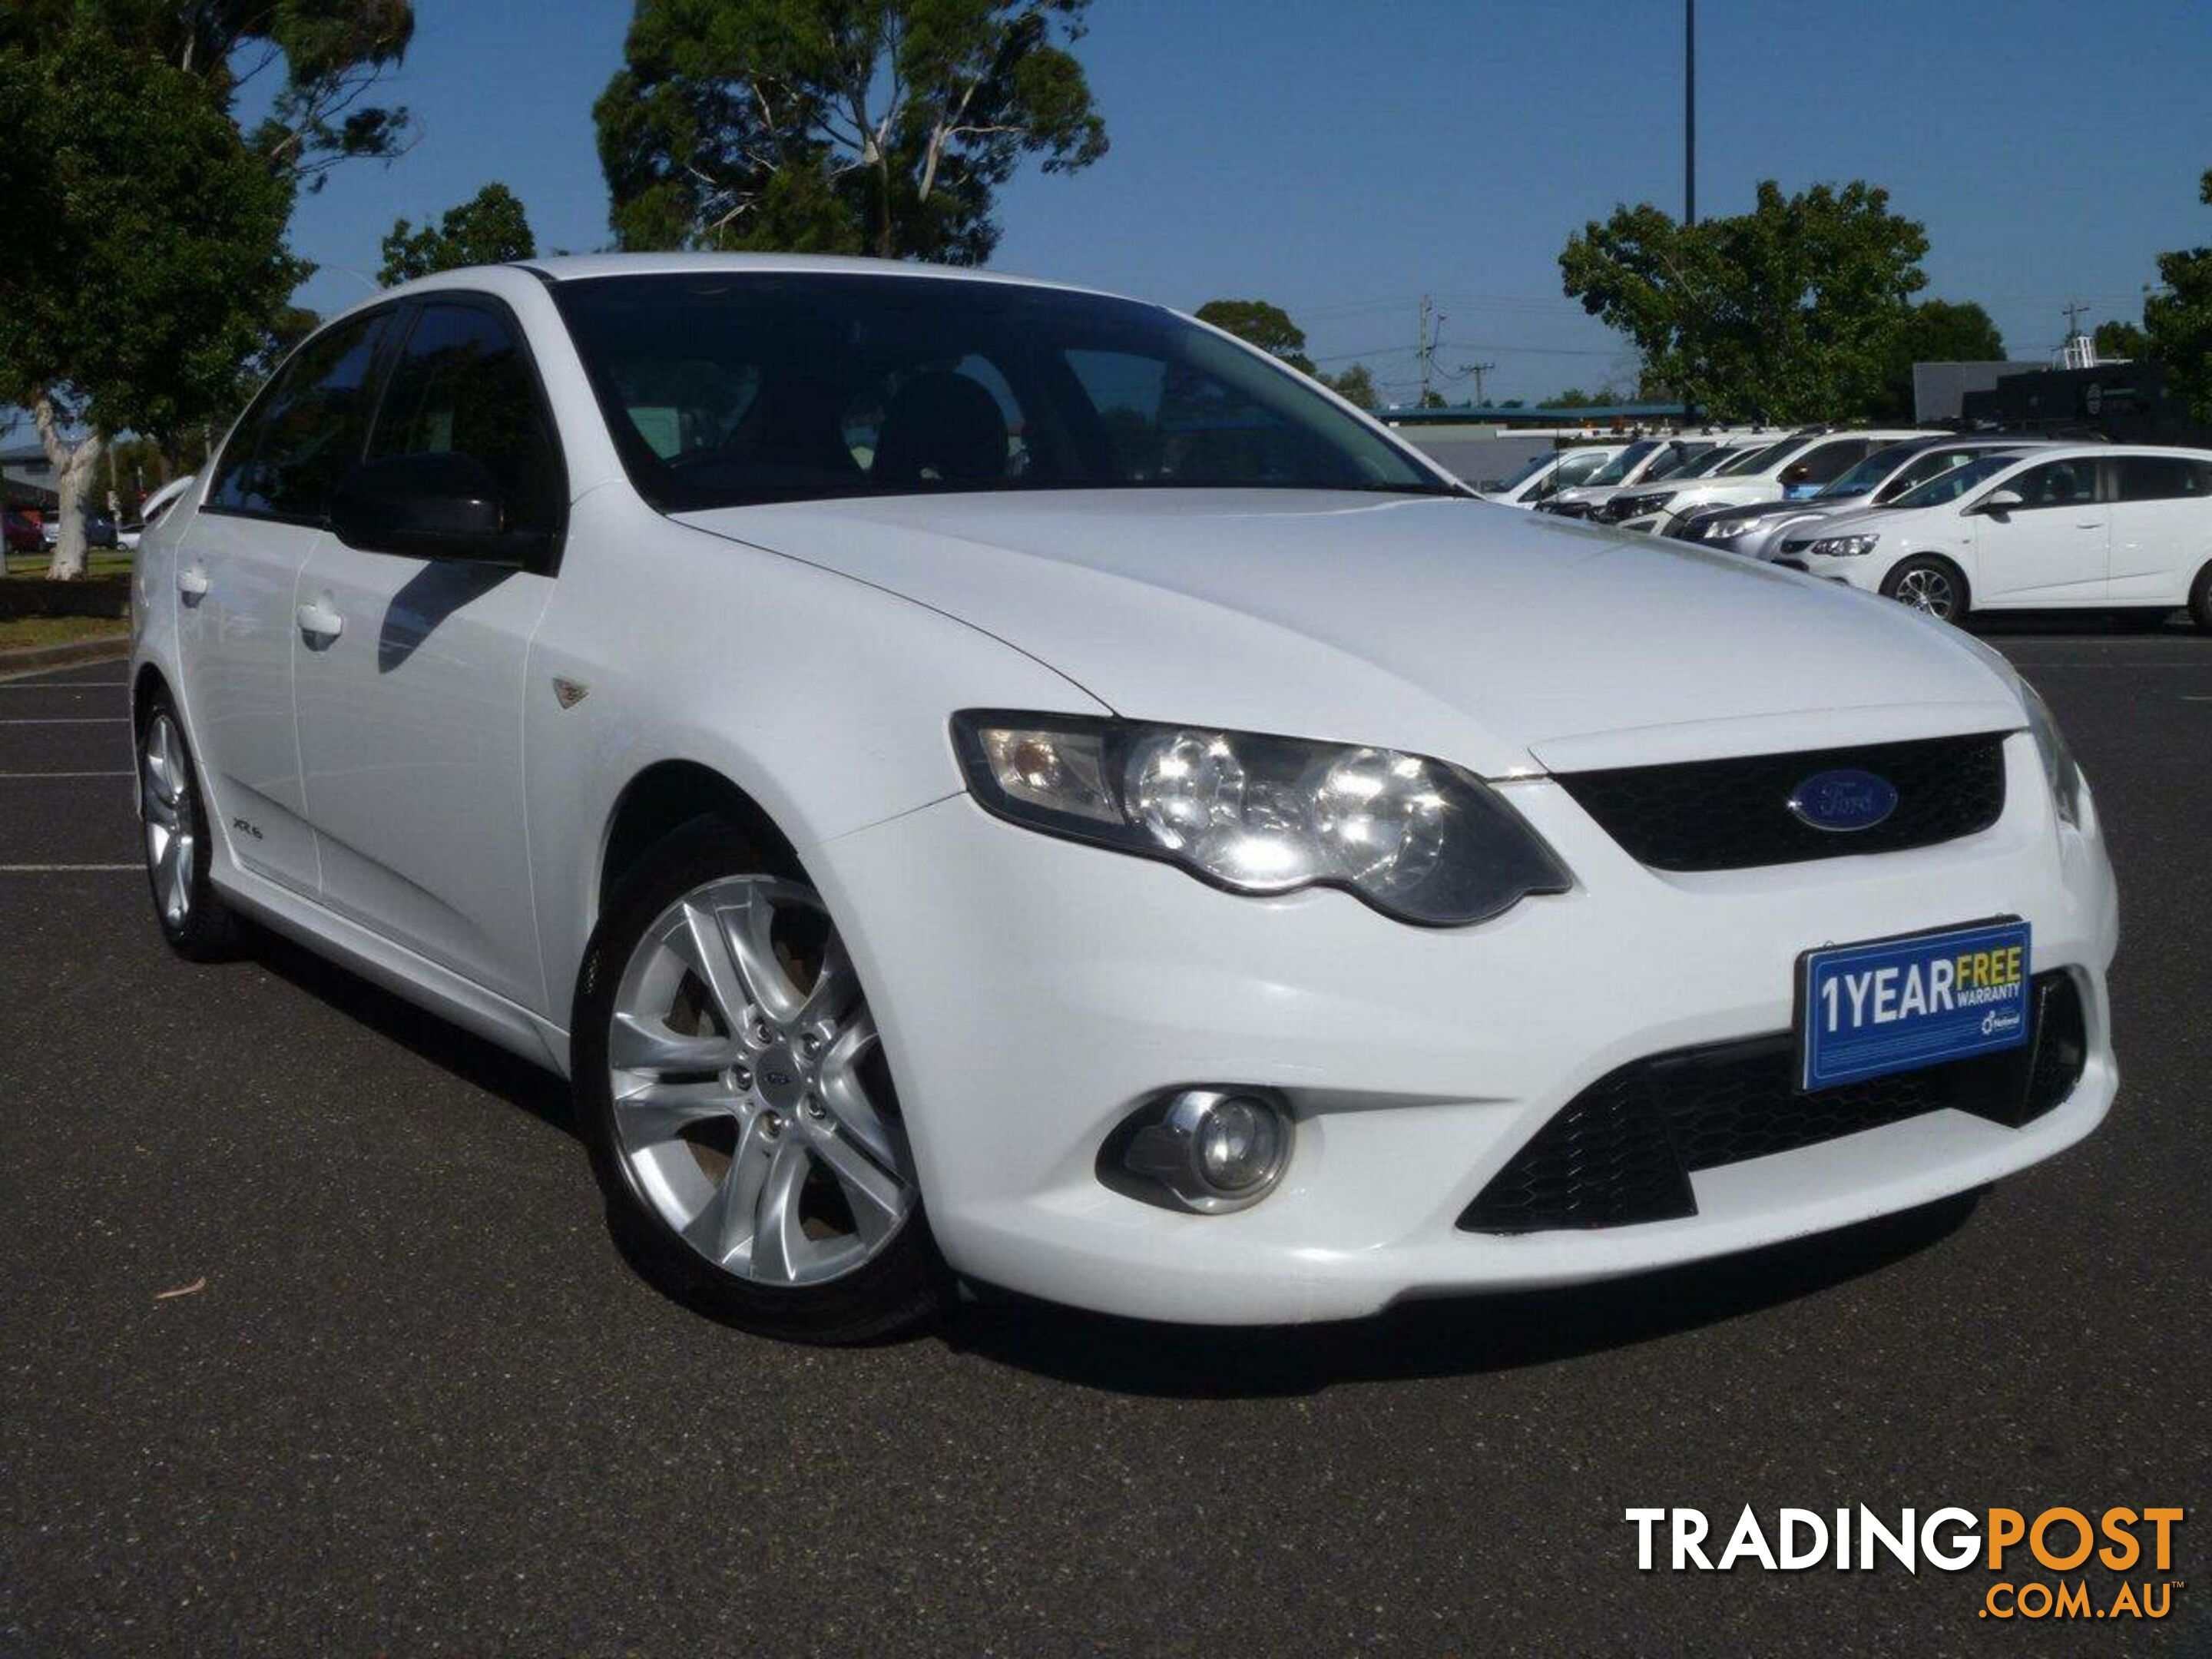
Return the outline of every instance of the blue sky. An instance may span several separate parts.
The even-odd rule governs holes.
[[[1410,392],[1418,298],[1432,293],[1445,317],[1440,367],[1492,360],[1491,397],[1534,397],[1603,380],[1631,361],[1620,342],[1561,295],[1555,260],[1568,234],[1624,201],[1681,210],[1680,0],[1561,4],[1536,0],[1330,4],[1307,0],[1097,0],[1082,52],[1114,144],[1105,161],[1073,178],[1026,175],[1005,193],[997,268],[1087,283],[1188,308],[1217,295],[1261,295],[1288,307],[1323,361],[1369,360],[1388,392]],[[1843,9],[1706,0],[1699,6],[1699,208],[1709,214],[1743,210],[1762,177],[1791,188],[1862,176],[1891,189],[1895,207],[1928,226],[1929,295],[1985,304],[2016,356],[2039,356],[2057,345],[2069,297],[2088,302],[2091,319],[2136,316],[2158,251],[2212,242],[2212,210],[2197,204],[2197,179],[2212,161],[2212,9],[2198,0],[1860,0]],[[352,302],[378,264],[377,242],[396,216],[431,217],[497,178],[523,198],[543,248],[596,249],[610,240],[589,110],[619,60],[628,0],[417,0],[419,33],[390,93],[420,117],[422,141],[393,166],[342,168],[295,216],[295,247],[327,268],[301,297],[326,311]]]

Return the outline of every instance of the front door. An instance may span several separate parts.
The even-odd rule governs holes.
[[[2108,592],[2109,508],[2100,498],[2100,461],[2094,458],[2054,460],[2016,474],[2005,487],[2022,495],[2022,504],[2003,511],[1978,514],[1974,604],[2057,608],[2104,604]]]
[[[321,539],[329,486],[360,455],[379,345],[388,313],[374,313],[343,321],[301,348],[272,380],[227,441],[204,504],[175,554],[183,700],[215,826],[242,867],[305,892],[314,892],[319,880],[313,836],[307,821],[294,720],[293,665],[299,575]]]
[[[301,635],[295,647],[296,708],[307,807],[319,844],[324,903],[498,994],[532,1010],[549,1012],[537,945],[524,811],[521,738],[528,644],[553,588],[549,565],[435,561],[347,547],[333,535],[319,545],[302,575],[300,598],[320,631]],[[509,527],[550,544],[564,517],[564,492],[554,435],[516,323],[496,301],[441,294],[413,307],[368,447],[370,457],[457,452],[480,460],[501,483]]]

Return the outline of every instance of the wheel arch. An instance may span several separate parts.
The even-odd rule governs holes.
[[[632,777],[617,795],[602,832],[592,898],[593,921],[652,848],[684,824],[703,817],[721,818],[742,834],[764,856],[795,871],[800,863],[791,839],[753,796],[720,771],[696,761],[672,758],[650,764]]]
[[[156,663],[148,661],[140,665],[133,676],[131,684],[131,716],[134,732],[142,732],[156,695],[167,696],[173,707],[176,699],[167,676]]]

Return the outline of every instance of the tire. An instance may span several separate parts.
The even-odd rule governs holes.
[[[2212,562],[2197,574],[2190,591],[2187,608],[2191,619],[2200,632],[2212,634]]]
[[[1929,556],[1915,556],[1902,561],[1884,576],[1880,590],[1882,594],[1942,621],[1955,623],[1961,622],[1970,609],[1971,595],[1965,574],[1948,560]]]
[[[137,732],[137,788],[148,873],[156,920],[169,946],[185,960],[202,963],[225,960],[237,954],[244,935],[241,922],[211,887],[208,872],[213,844],[195,762],[172,702],[165,690],[152,696],[140,720]]]
[[[647,854],[610,903],[586,950],[574,1009],[572,1069],[578,1116],[618,1243],[645,1275],[686,1304],[762,1335],[839,1346],[899,1336],[931,1323],[948,1304],[953,1285],[928,1230],[895,1094],[864,995],[823,902],[788,861],[764,858],[728,824],[703,819],[676,831]]]

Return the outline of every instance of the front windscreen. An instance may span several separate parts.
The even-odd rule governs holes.
[[[647,499],[670,511],[830,497],[1123,487],[1303,489],[1434,495],[1463,494],[1329,399],[1307,378],[1155,306],[1048,288],[921,276],[728,271],[609,277],[557,283],[554,290],[632,479]]]
[[[1582,482],[1589,487],[1609,486],[1625,482],[1637,465],[1660,446],[1656,440],[1632,443]]]
[[[1714,476],[1738,476],[1759,471],[1780,460],[1797,446],[1801,441],[1791,438],[1743,453],[1716,469]]]
[[[1816,499],[1852,498],[1868,494],[1897,469],[1919,447],[1909,444],[1875,450],[1839,477],[1816,492]]]
[[[2019,456],[2001,453],[1968,462],[1929,481],[1898,497],[1889,506],[1906,509],[1939,505],[1954,501],[1992,477],[2018,464]]]

